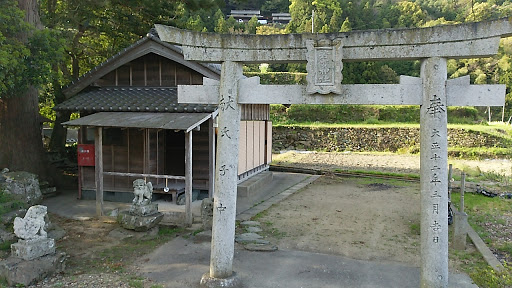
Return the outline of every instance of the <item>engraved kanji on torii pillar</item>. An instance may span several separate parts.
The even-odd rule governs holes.
[[[413,29],[362,31],[328,34],[248,35],[224,35],[186,31],[167,26],[155,25],[161,40],[181,45],[186,59],[205,62],[217,62],[224,63],[220,82],[206,79],[202,86],[178,86],[178,102],[191,103],[216,104],[222,109],[227,100],[230,105],[251,104],[368,104],[391,105],[421,105],[421,163],[421,287],[448,287],[447,180],[447,106],[504,106],[505,85],[470,85],[468,76],[446,81],[446,58],[471,58],[492,56],[497,53],[500,38],[512,36],[512,17],[498,20],[487,22]],[[207,287],[236,287],[240,281],[234,276],[232,267],[235,218],[233,210],[236,204],[236,176],[224,177],[231,168],[237,166],[238,145],[218,139],[216,178],[214,197],[216,210],[213,221],[210,273],[204,274],[201,284]],[[402,76],[399,84],[341,85],[341,56],[350,61],[399,60],[422,60],[421,78]],[[241,63],[308,62],[308,86],[298,85],[260,85],[258,77],[241,79]],[[239,121],[229,120],[221,121],[223,113],[219,111],[219,124],[221,131],[232,133],[239,131]],[[233,117],[233,111],[223,117]]]

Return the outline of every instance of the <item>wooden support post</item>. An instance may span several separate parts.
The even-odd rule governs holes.
[[[208,187],[208,194],[209,198],[213,198],[214,193],[215,181],[215,158],[216,154],[215,143],[216,139],[215,134],[215,130],[216,128],[214,126],[215,120],[214,116],[209,119],[208,125],[209,137],[209,167],[208,178],[209,182]]]
[[[460,196],[460,207],[459,211],[462,213],[464,213],[464,200],[465,186],[465,182],[466,174],[467,173],[463,172],[461,174],[461,179]]]
[[[96,216],[103,216],[103,165],[102,142],[102,127],[97,127],[95,131],[95,171],[96,193]]]
[[[453,239],[452,243],[454,249],[459,250],[466,250],[466,243],[468,231],[468,224],[467,220],[468,216],[464,211],[464,203],[465,181],[465,174],[463,171],[461,174],[460,201],[460,207],[459,211],[455,213],[454,225],[453,234]]]
[[[193,178],[192,171],[192,131],[185,134],[185,199],[186,221],[186,225],[192,225],[193,220],[191,207],[192,197],[192,182]]]

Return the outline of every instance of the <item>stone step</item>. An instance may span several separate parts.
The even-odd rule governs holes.
[[[43,197],[47,198],[48,197],[53,197],[57,195],[56,188],[57,187],[48,187],[46,188],[42,188],[40,189],[43,196]]]

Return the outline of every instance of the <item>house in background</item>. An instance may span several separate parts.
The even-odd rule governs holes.
[[[272,23],[276,24],[280,24],[287,25],[291,20],[291,14],[289,13],[272,13]]]
[[[261,15],[261,11],[259,10],[231,10],[231,14],[227,15],[227,17],[225,18],[233,17],[237,22],[242,23],[246,23],[250,21],[252,17],[256,17],[257,18],[259,23],[262,24],[267,24],[267,20]]]
[[[181,104],[177,102],[177,85],[201,85],[204,77],[218,80],[220,76],[220,65],[199,63],[185,60],[180,48],[160,41],[157,35],[148,35],[84,75],[63,90],[68,99],[53,109],[80,112],[80,118],[66,122],[65,125],[81,127],[78,138],[79,170],[79,198],[95,199],[98,190],[103,190],[103,199],[113,201],[130,201],[133,197],[133,179],[142,178],[153,183],[155,197],[168,197],[175,201],[177,195],[184,191],[208,191],[212,196],[214,179],[217,106],[211,105]],[[271,141],[272,127],[269,118],[269,105],[242,105],[239,165],[238,166],[239,182],[267,169],[271,160]],[[102,160],[95,162],[94,158]]]

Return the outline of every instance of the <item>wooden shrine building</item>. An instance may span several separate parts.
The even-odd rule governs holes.
[[[213,191],[215,156],[215,143],[218,131],[216,125],[217,105],[179,104],[177,100],[177,85],[203,85],[203,78],[220,80],[220,65],[199,63],[185,60],[179,47],[163,42],[155,34],[148,35],[84,75],[67,87],[64,92],[68,100],[53,108],[57,111],[80,111],[80,118],[63,123],[68,126],[80,126],[78,153],[79,157],[79,197],[95,198],[99,191],[107,201],[132,201],[132,180],[142,178],[153,183],[154,193],[175,195],[185,190],[188,182],[191,190],[208,190],[211,198]],[[271,160],[271,123],[269,119],[269,105],[243,105],[241,113],[240,145],[241,155],[238,167],[239,182],[267,168]],[[230,131],[224,131],[223,135],[229,136]],[[192,159],[189,166],[186,159]]]

